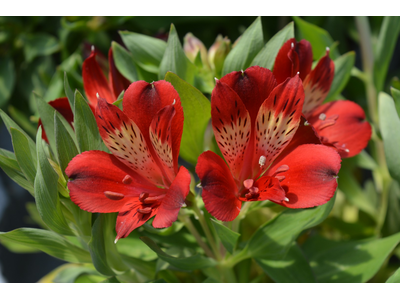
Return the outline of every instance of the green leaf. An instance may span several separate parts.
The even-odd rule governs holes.
[[[171,83],[179,94],[184,112],[184,123],[180,151],[180,155],[183,159],[192,164],[196,165],[198,156],[204,151],[204,133],[211,117],[211,108],[210,101],[198,90],[180,78],[175,73],[168,72],[166,75],[165,80]]]
[[[284,211],[276,217],[259,228],[250,239],[247,246],[247,253],[250,257],[272,259],[282,257],[287,252],[289,248],[303,230],[310,228],[319,224],[326,218],[332,209],[335,201],[335,195],[329,202],[319,207],[306,209],[295,209],[297,210],[288,209]]]
[[[167,262],[173,266],[183,270],[187,270],[189,271],[193,270],[206,268],[215,266],[217,262],[212,259],[202,256],[198,254],[188,257],[181,257],[177,258],[167,254],[158,247],[156,243],[153,242],[150,238],[146,237],[141,237],[141,240],[149,246],[154,252],[156,252],[159,258]]]
[[[125,263],[132,268],[143,275],[150,279],[155,277],[156,266],[156,262],[154,261],[146,261],[132,257],[124,255],[122,255],[122,258]]]
[[[70,264],[61,270],[55,277],[52,282],[57,283],[74,283],[77,278],[81,275],[83,274],[100,275],[97,271],[92,268],[86,266]]]
[[[364,150],[362,150],[359,154],[350,159],[354,161],[356,165],[362,168],[370,170],[375,170],[378,166],[375,160]]]
[[[51,231],[41,229],[29,228],[20,228],[9,232],[0,232],[0,241],[11,241],[27,247],[30,247],[44,252],[59,259],[74,263],[90,263],[91,259],[89,253],[81,248],[78,247],[68,241],[59,235]]]
[[[352,51],[341,56],[334,60],[335,70],[334,78],[328,95],[326,98],[325,102],[333,100],[339,95],[346,85],[350,77],[352,68],[354,67],[355,59],[355,53]]]
[[[396,234],[382,239],[369,239],[365,240],[340,242],[326,241],[321,237],[311,242],[306,242],[303,249],[309,259],[318,283],[321,282],[361,283],[366,282],[374,276],[381,267],[386,259],[400,241],[400,233]]]
[[[387,197],[388,201],[388,205],[385,218],[384,223],[382,230],[382,235],[386,236],[394,234],[400,231],[400,189],[399,184],[395,181],[391,181],[388,190],[388,195]]]
[[[74,141],[70,135],[62,122],[55,112],[54,115],[55,135],[57,154],[59,161],[59,165],[64,175],[65,175],[65,170],[72,159],[79,153],[76,146]],[[66,126],[70,127],[69,124]]]
[[[101,138],[99,132],[95,118],[91,109],[81,94],[77,90],[75,93],[75,97],[74,124],[76,137],[78,146],[81,153],[85,151],[94,150],[99,150],[103,148],[101,146],[103,142]]]
[[[62,97],[64,93],[64,84],[62,72],[60,70],[56,70],[53,75],[44,94],[43,99],[47,102],[51,101],[58,98]]]
[[[37,172],[34,183],[35,199],[39,213],[43,220],[49,228],[60,234],[73,235],[66,221],[62,212],[58,194],[57,186],[59,177],[50,164],[44,150],[43,145],[44,141],[42,141],[42,131],[40,127],[37,136]]]
[[[0,107],[2,107],[9,99],[12,93],[15,83],[15,75],[14,64],[11,58],[7,57],[0,57]]]
[[[330,50],[330,55],[334,60],[340,55],[337,49],[333,47],[334,42],[333,40],[327,31],[311,23],[305,21],[298,17],[293,16],[293,18],[298,28],[300,35],[297,40],[305,39],[309,41],[312,45],[313,57],[314,60],[317,60],[324,56],[326,52],[326,47],[332,47],[331,52]]]
[[[399,34],[400,30],[400,16],[385,16],[383,20],[379,34],[378,40],[376,43],[374,69],[374,78],[375,86],[377,91],[381,91],[383,87],[386,77],[388,69]]]
[[[223,76],[233,71],[237,71],[244,70],[250,66],[253,60],[260,51],[264,44],[262,27],[261,23],[261,19],[259,16],[246,30],[242,35],[240,39],[234,48],[230,52],[226,58],[223,65],[222,76]]]
[[[165,51],[167,47],[167,45],[163,40],[136,33],[125,31],[120,31],[119,33],[124,43],[132,55],[132,57],[139,66],[145,70],[149,72],[159,74],[159,66],[163,57]]]
[[[250,66],[254,66],[256,65],[272,70],[277,55],[280,49],[285,42],[290,39],[294,37],[294,26],[293,22],[291,22],[288,24],[271,38],[253,60]]]
[[[315,282],[315,278],[313,272],[309,263],[307,259],[300,248],[297,244],[298,243],[294,243],[289,249],[287,253],[280,258],[274,259],[256,259],[257,264],[262,268],[264,272],[276,282],[279,283],[311,283]]]
[[[164,79],[166,73],[170,71],[174,73],[187,82],[193,85],[194,81],[194,73],[196,68],[186,56],[183,50],[177,33],[175,28],[173,24],[171,24],[168,40],[167,47],[164,53],[160,66],[159,75],[159,79]]]
[[[391,88],[391,93],[395,103],[396,110],[398,115],[400,116],[400,91],[392,87]]]
[[[15,157],[14,153],[10,152],[11,153],[13,157],[8,156],[3,154],[8,152],[9,151],[2,149],[0,149],[0,166],[5,173],[15,182],[23,188],[30,192],[33,196],[34,192],[33,184],[29,182],[21,170],[17,161]]]
[[[21,170],[24,174],[26,179],[33,185],[35,179],[36,173],[36,163],[37,165],[36,153],[32,153],[29,148],[29,142],[25,135],[18,130],[13,128],[10,128],[12,139],[13,147],[15,152],[15,156]]]
[[[31,62],[35,57],[40,56],[44,56],[49,55],[59,50],[60,46],[56,38],[48,34],[44,33],[37,33],[23,36],[22,38],[24,45],[24,51],[25,57],[28,62]]]
[[[387,279],[386,283],[400,283],[400,268],[396,270],[394,274]]]
[[[398,130],[400,127],[400,122],[399,117],[397,114],[393,99],[386,93],[380,92],[378,98],[379,103],[378,107],[379,113],[379,123],[382,137],[384,145],[384,150],[388,168],[391,176],[400,183],[400,161],[399,157],[400,141],[400,134]]]
[[[213,219],[211,219],[214,227],[223,245],[228,252],[232,254],[235,248],[237,242],[240,236],[240,234],[231,230],[219,222]]]
[[[64,88],[65,94],[67,97],[70,104],[72,110],[74,110],[74,94],[71,88],[70,87],[68,79],[67,74],[68,73],[64,72]]]
[[[132,82],[139,80],[138,72],[137,72],[135,60],[133,56],[134,55],[130,53],[126,50],[122,46],[115,42],[112,42],[112,46],[113,56],[116,67],[121,74],[126,78]]]

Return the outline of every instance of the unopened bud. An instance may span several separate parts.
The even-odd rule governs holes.
[[[220,74],[222,70],[223,64],[232,47],[231,46],[231,42],[227,37],[223,38],[222,35],[218,35],[214,43],[210,48],[208,52],[208,59],[212,70],[214,70],[214,74],[220,77]]]
[[[204,67],[210,68],[208,61],[207,54],[207,50],[203,43],[191,33],[189,31],[184,38],[184,42],[183,49],[186,55],[189,59],[192,62],[196,64],[196,58],[199,52],[200,52],[201,63],[202,63]]]

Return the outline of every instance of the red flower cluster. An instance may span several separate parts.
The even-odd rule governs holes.
[[[304,40],[297,43],[295,39],[289,39],[282,47],[277,55],[273,71],[278,83],[285,81],[287,77],[294,77],[299,71],[299,75],[303,82],[305,97],[303,108],[303,113],[308,121],[315,129],[323,144],[335,147],[342,158],[355,156],[362,151],[367,145],[372,133],[370,124],[365,119],[365,114],[362,108],[357,104],[348,100],[340,100],[322,104],[329,92],[334,76],[334,63],[329,57],[329,49],[327,49],[326,55],[320,59],[315,68],[311,70],[313,57],[311,45],[308,41]]]
[[[120,238],[126,237],[132,231],[154,216],[153,224],[155,228],[169,227],[175,221],[188,193],[191,178],[189,172],[183,167],[178,168],[178,158],[183,127],[183,112],[178,94],[169,82],[160,81],[150,84],[143,81],[139,81],[130,85],[124,96],[123,111],[99,97],[95,115],[102,139],[112,154],[99,151],[89,151],[76,156],[67,167],[66,173],[69,178],[68,187],[70,191],[71,200],[83,210],[102,213],[119,212],[116,227],[117,234],[116,241]]]
[[[298,75],[286,79],[279,85],[272,72],[267,69],[255,66],[241,72],[233,72],[218,80],[211,96],[212,124],[216,140],[226,162],[213,152],[207,151],[200,156],[196,168],[203,190],[202,194],[206,209],[220,221],[233,221],[240,211],[242,201],[251,201],[270,200],[278,204],[292,208],[306,208],[324,204],[332,197],[337,186],[336,177],[340,168],[340,157],[336,151],[330,147],[322,145],[310,126],[305,126],[302,120],[302,110],[305,98],[302,82]]]

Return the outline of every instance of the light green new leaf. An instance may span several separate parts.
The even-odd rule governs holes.
[[[387,279],[386,283],[400,283],[400,268],[396,270],[394,274]]]
[[[315,278],[313,272],[309,263],[307,259],[300,248],[297,244],[298,243],[294,243],[289,249],[287,253],[280,258],[274,259],[256,259],[257,264],[261,267],[268,276],[272,278],[275,282],[280,283],[311,283],[315,282]]]
[[[240,236],[240,234],[231,230],[219,222],[218,222],[213,219],[211,219],[216,232],[226,250],[230,253],[232,254],[235,248],[237,242]]]
[[[254,66],[256,65],[272,70],[277,55],[280,49],[285,42],[290,39],[294,37],[294,26],[293,22],[291,22],[288,24],[271,38],[253,60],[250,66]]]
[[[13,128],[10,128],[15,156],[21,170],[25,176],[26,179],[33,185],[35,179],[36,173],[36,166],[37,162],[36,153],[31,153],[29,146],[29,142],[25,135],[18,130]]]
[[[14,87],[15,81],[15,75],[14,64],[11,58],[7,57],[0,57],[0,107],[2,107],[9,99],[12,93]]]
[[[148,36],[136,33],[125,31],[120,31],[119,33],[124,43],[132,55],[132,57],[139,66],[145,70],[152,73],[159,74],[159,66],[163,57],[165,51],[167,47],[167,43],[160,39],[155,38]]]
[[[183,50],[177,33],[175,28],[173,24],[171,24],[168,40],[167,47],[164,53],[160,66],[159,75],[159,79],[164,79],[167,72],[173,72],[181,78],[190,84],[194,84],[194,75],[196,68],[194,64],[188,59]]]
[[[234,48],[233,48],[225,59],[222,71],[222,76],[223,76],[233,71],[237,71],[244,70],[250,66],[253,60],[263,47],[264,43],[263,33],[262,28],[261,19],[259,16],[246,30],[242,35],[240,39]]]
[[[334,60],[335,70],[334,78],[330,88],[329,94],[326,98],[325,103],[335,99],[336,96],[339,95],[346,85],[350,77],[352,68],[354,67],[355,59],[355,53],[352,51],[341,56]]]
[[[44,56],[49,55],[59,50],[60,46],[56,38],[48,34],[44,33],[35,33],[37,34],[32,34],[21,37],[24,44],[24,52],[27,62],[31,62],[35,57],[40,56]]]
[[[175,73],[168,72],[166,75],[165,80],[171,83],[178,93],[180,98],[184,113],[184,123],[180,151],[180,156],[188,162],[194,165],[197,163],[197,158],[204,150],[204,134],[208,123],[211,117],[211,108],[210,101],[198,90],[180,78]]]
[[[55,134],[57,155],[59,159],[59,165],[64,175],[65,175],[65,170],[72,159],[79,153],[76,146],[74,141],[70,135],[59,117],[58,117],[56,113],[54,114]]]
[[[383,264],[389,255],[400,241],[400,233],[381,239],[372,239],[357,241],[336,242],[330,241],[325,242],[323,238],[319,238],[304,244],[304,251],[309,259],[318,283],[319,282],[362,283],[366,282],[376,274]]]
[[[312,45],[313,57],[314,60],[317,60],[324,56],[326,52],[326,47],[332,47],[332,48],[330,52],[331,58],[336,59],[340,55],[337,49],[333,48],[334,42],[333,40],[327,31],[311,23],[305,21],[298,17],[293,16],[293,18],[299,30],[300,35],[297,40],[305,39],[309,41]]]
[[[375,86],[377,91],[381,91],[383,87],[386,77],[388,69],[393,53],[399,35],[400,29],[400,16],[385,16],[383,20],[378,39],[376,43],[374,69],[374,78]]]
[[[400,122],[399,117],[397,114],[393,99],[389,95],[385,93],[381,92],[378,97],[379,105],[378,104],[379,116],[379,123],[384,145],[384,150],[386,158],[388,168],[391,176],[400,183],[400,161],[399,157],[400,141],[400,134],[398,129],[400,128]]]
[[[147,237],[141,237],[141,240],[145,243],[155,252],[156,252],[159,258],[167,262],[173,266],[183,270],[189,270],[189,271],[193,270],[206,268],[215,266],[217,262],[210,258],[205,257],[198,254],[188,257],[181,257],[177,258],[167,254],[158,247],[157,244]]]
[[[29,228],[21,228],[8,232],[0,232],[0,241],[10,241],[28,247],[42,251],[54,257],[73,263],[90,263],[91,259],[89,253],[81,248],[78,247],[68,241],[59,235],[51,231],[41,229]]]
[[[115,42],[112,42],[112,46],[113,56],[116,67],[121,74],[126,78],[132,82],[139,80],[138,72],[136,68],[136,65],[134,57],[132,53],[130,53],[126,50],[122,46]]]
[[[21,170],[17,161],[15,157],[14,153],[8,151],[3,149],[0,149],[0,166],[5,173],[15,182],[23,188],[30,192],[33,196],[34,192],[33,184],[28,181],[25,176]]]
[[[39,213],[43,220],[49,228],[60,234],[71,235],[72,233],[66,221],[61,209],[61,204],[59,200],[57,185],[58,183],[58,175],[51,166],[45,153],[43,146],[44,141],[42,141],[42,131],[40,127],[37,136],[37,172],[34,183],[34,191],[35,199]]]
[[[292,210],[291,208],[284,211],[276,217],[259,228],[250,239],[246,248],[247,253],[250,257],[259,258],[273,259],[282,257],[302,231],[317,225],[327,218],[335,202],[335,195],[329,202],[321,206],[315,208]]]
[[[76,90],[75,95],[74,124],[75,132],[80,154],[81,152],[92,150],[98,150],[102,149],[102,140],[100,136],[99,132],[95,118],[91,109],[81,94]]]

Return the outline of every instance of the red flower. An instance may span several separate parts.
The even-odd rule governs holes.
[[[224,221],[232,221],[239,213],[242,201],[251,201],[270,200],[280,205],[292,208],[305,208],[324,204],[332,197],[337,186],[336,177],[340,168],[340,156],[333,148],[321,145],[310,126],[304,126],[304,117],[301,123],[301,110],[304,100],[304,91],[299,76],[288,78],[278,86],[271,70],[255,66],[241,72],[231,72],[217,82],[211,97],[212,117],[212,125],[217,143],[227,163],[222,158],[210,151],[203,153],[199,158],[196,170],[203,188],[202,196],[207,210],[218,219]]]
[[[294,77],[299,71],[299,75],[303,82],[305,96],[303,112],[308,122],[314,127],[322,142],[327,145],[334,146],[342,157],[351,157],[356,155],[362,151],[367,145],[372,133],[370,124],[365,119],[365,114],[362,108],[357,104],[348,100],[340,100],[322,104],[329,92],[334,76],[334,63],[329,57],[329,49],[327,49],[325,56],[321,58],[315,68],[311,70],[313,55],[311,45],[308,41],[304,40],[297,43],[295,39],[291,38],[281,48],[276,58],[273,72],[277,79],[278,83],[283,82],[288,77]]]
[[[149,84],[143,81],[138,81],[130,85],[124,96],[122,111],[117,107],[100,98],[96,110],[96,119],[103,141],[113,154],[109,154],[101,151],[89,151],[76,156],[68,165],[66,173],[69,178],[68,187],[70,191],[71,200],[84,210],[102,213],[119,212],[116,225],[117,236],[115,240],[128,236],[130,232],[141,225],[154,216],[153,224],[155,228],[169,227],[175,221],[189,191],[190,173],[183,167],[178,168],[178,158],[183,127],[183,112],[179,96],[171,84],[165,81],[160,81]]]

